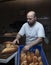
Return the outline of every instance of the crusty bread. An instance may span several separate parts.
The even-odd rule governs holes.
[[[7,41],[3,43],[5,44],[6,48],[8,48],[13,47],[11,48],[15,47],[14,48],[19,46],[12,43],[14,42],[9,41]]]
[[[13,42],[7,41],[5,42],[4,42],[6,47],[3,49],[1,53],[11,53],[17,50],[18,50],[18,48],[19,46],[12,43]]]
[[[9,36],[7,37],[12,36],[16,36],[17,34],[17,32],[8,33],[10,32],[6,33],[5,32],[4,36]]]
[[[4,36],[12,36],[12,33],[5,33]]]
[[[2,53],[11,53],[17,50],[17,48],[6,48],[2,50]]]

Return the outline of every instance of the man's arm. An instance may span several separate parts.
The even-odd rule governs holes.
[[[14,41],[13,42],[14,45],[16,42],[19,44],[19,40],[21,37],[20,33],[19,35],[18,33]]]
[[[38,38],[34,41],[33,41],[29,44],[25,46],[23,50],[28,50],[33,46],[37,44],[42,42],[44,40],[42,39],[44,38],[40,37]]]
[[[34,42],[33,40],[30,44],[30,48],[31,47],[37,44],[42,42],[44,40],[42,39],[44,38],[41,37],[37,38]]]
[[[25,33],[25,25],[23,25],[17,35],[15,40],[13,42],[15,45],[16,41],[19,45],[19,40]]]

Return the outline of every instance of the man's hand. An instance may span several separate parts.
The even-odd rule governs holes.
[[[13,44],[16,44],[16,41],[19,45],[19,40],[17,39],[16,38],[13,42]]]
[[[23,49],[22,51],[27,51],[32,47],[30,45],[26,45]]]

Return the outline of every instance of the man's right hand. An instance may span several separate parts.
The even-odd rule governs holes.
[[[19,40],[17,39],[16,38],[13,42],[13,44],[16,44],[16,41],[19,45]]]

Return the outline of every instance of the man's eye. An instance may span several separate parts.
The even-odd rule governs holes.
[[[31,20],[30,18],[29,20]]]
[[[31,20],[31,18],[27,19],[30,20]]]

